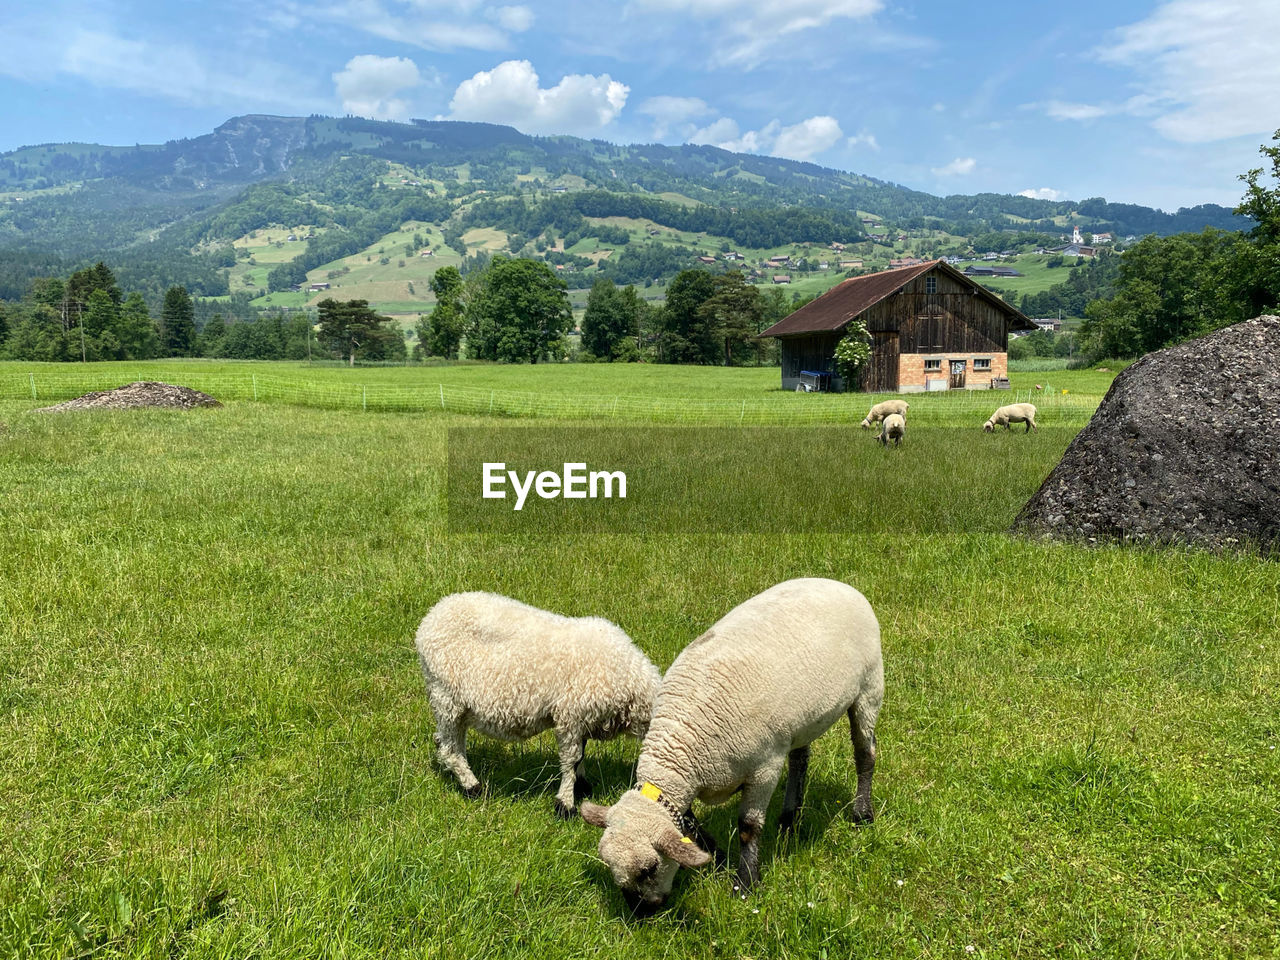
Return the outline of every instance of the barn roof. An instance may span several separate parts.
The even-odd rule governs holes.
[[[935,269],[949,274],[961,282],[974,288],[975,292],[1005,312],[1010,317],[1010,330],[1037,329],[1020,311],[941,260],[934,260],[913,266],[883,271],[849,279],[844,281],[763,332],[763,337],[783,337],[814,333],[837,332],[857,316],[917,278]]]

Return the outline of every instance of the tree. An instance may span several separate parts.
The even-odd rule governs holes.
[[[105,289],[99,288],[91,293],[81,317],[82,357],[88,360],[104,360],[123,359],[123,353],[117,334],[119,323],[119,308]]]
[[[194,321],[194,309],[190,296],[183,286],[172,286],[165,293],[162,309],[160,335],[164,356],[191,356],[194,352],[196,336]]]
[[[156,357],[161,353],[157,328],[151,316],[141,293],[133,291],[124,301],[120,308],[118,316],[117,336],[125,357],[131,359],[148,359]]]
[[[660,362],[708,364],[715,363],[721,355],[722,347],[713,324],[699,312],[701,307],[715,292],[715,278],[707,271],[693,269],[680,271],[669,286],[660,321],[661,329],[658,345]]]
[[[565,282],[544,263],[526,259],[510,259],[496,257],[467,288],[466,324],[468,351],[475,358],[509,362],[537,362],[550,354],[552,344],[561,339],[572,318]]]
[[[350,365],[354,367],[357,351],[363,346],[372,346],[378,335],[377,331],[391,322],[391,318],[376,314],[369,306],[367,300],[354,300],[342,302],[329,298],[317,304],[319,321],[318,341],[330,349],[348,356]]]
[[[463,331],[464,321],[463,298],[465,286],[463,278],[456,267],[448,266],[440,269],[432,277],[430,285],[438,303],[430,315],[423,318],[418,325],[419,341],[427,355],[456,359],[459,352]]]
[[[748,343],[761,332],[764,314],[763,307],[758,290],[747,283],[739,271],[731,271],[716,278],[713,285],[713,294],[698,308],[698,315],[723,345],[724,366],[732,365],[735,349],[741,354]]]
[[[594,358],[609,361],[631,361],[639,358],[638,340],[642,318],[647,307],[633,286],[618,288],[610,278],[600,278],[594,283],[589,295],[581,326],[582,346]]]

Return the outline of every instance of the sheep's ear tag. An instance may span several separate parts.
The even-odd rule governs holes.
[[[640,792],[649,799],[656,802],[662,795],[662,790],[650,782],[646,782],[640,787]]]
[[[693,842],[690,837],[684,836],[681,838],[681,842],[687,844],[692,844]]]

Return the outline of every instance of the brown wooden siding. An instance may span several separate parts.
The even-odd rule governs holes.
[[[872,334],[894,332],[899,334],[898,346],[901,353],[966,352],[1003,352],[1007,350],[1008,318],[997,307],[974,293],[972,286],[962,285],[938,270],[907,283],[904,289],[872,306],[863,316]],[[925,280],[930,277],[937,278],[937,293],[925,293]]]
[[[891,332],[877,332],[872,335],[872,354],[870,362],[863,375],[862,389],[871,392],[893,392],[898,390],[899,352],[899,335]]]

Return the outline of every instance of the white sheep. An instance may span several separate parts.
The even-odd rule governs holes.
[[[468,727],[505,740],[523,740],[553,727],[557,738],[561,777],[554,808],[560,817],[573,817],[576,799],[591,789],[581,774],[587,739],[608,740],[624,731],[642,739],[648,727],[661,677],[659,671],[616,624],[598,617],[570,618],[541,610],[503,596],[480,592],[451,594],[440,600],[421,622],[415,640],[437,729],[435,740],[440,761],[455,774],[467,796],[478,796],[481,785],[466,760],[465,745]]]
[[[789,831],[802,798],[810,744],[843,715],[850,720],[858,783],[851,814],[858,823],[872,820],[871,788],[876,752],[874,730],[884,691],[879,625],[869,602],[852,586],[828,579],[808,578],[783,582],[737,606],[681,652],[665,676],[637,765],[638,787],[628,791],[610,808],[584,802],[582,819],[605,830],[598,849],[633,909],[653,909],[667,897],[679,866],[701,867],[716,853],[715,844],[690,815],[692,800],[722,804],[742,790],[738,822],[741,847],[734,888],[746,892],[759,878],[758,848],[767,808],[785,761],[789,770],[779,829]]]
[[[873,423],[881,421],[890,414],[896,414],[900,416],[905,416],[911,404],[903,400],[891,399],[873,405],[860,425],[864,429],[869,428]]]
[[[999,407],[984,424],[983,429],[987,432],[992,432],[996,426],[1003,425],[1008,431],[1011,423],[1022,422],[1026,423],[1025,433],[1037,428],[1035,421],[1037,410],[1032,403],[1019,403]]]
[[[890,414],[883,420],[881,431],[876,440],[886,447],[889,441],[893,441],[895,446],[899,446],[905,435],[905,419],[899,414]]]

